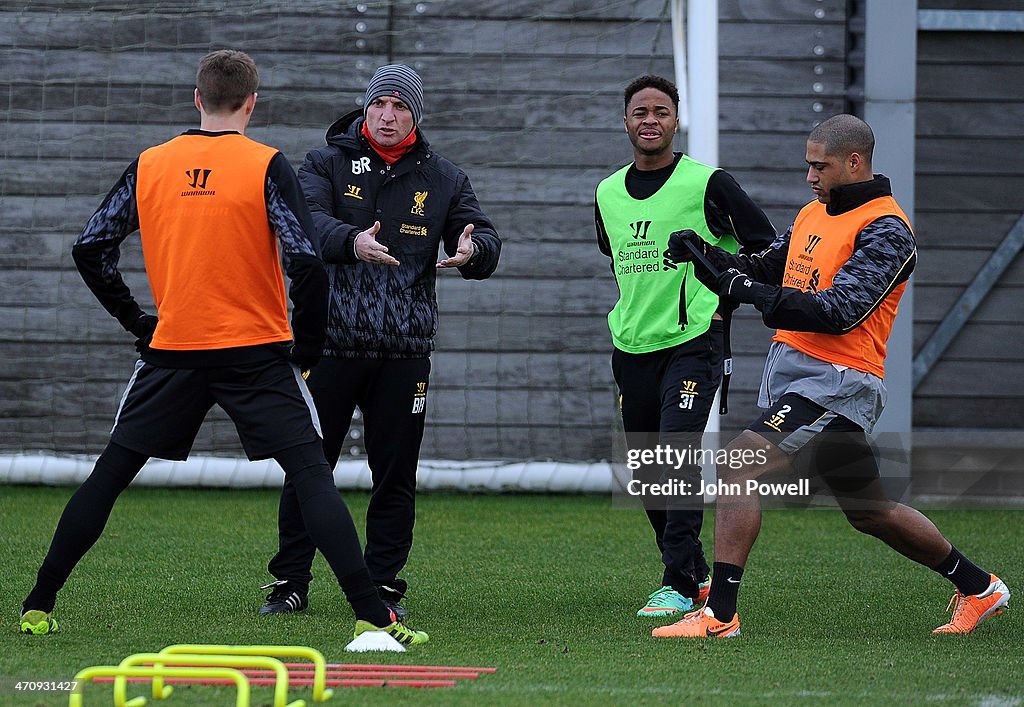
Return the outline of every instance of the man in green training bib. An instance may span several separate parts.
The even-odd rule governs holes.
[[[689,228],[709,242],[729,251],[759,252],[770,245],[776,236],[771,222],[727,172],[696,161],[671,149],[678,126],[678,90],[667,78],[648,75],[633,80],[624,90],[625,130],[633,146],[634,162],[603,180],[597,187],[595,217],[599,248],[608,258],[621,296],[607,317],[613,344],[612,367],[618,390],[627,447],[633,455],[665,444],[679,451],[698,446],[723,374],[723,351],[726,340],[723,318],[732,311],[692,275],[690,262],[679,265],[666,257],[670,233]],[[651,594],[637,616],[670,617],[690,611],[708,594],[709,570],[699,538],[703,519],[702,500],[640,493],[665,566],[661,587]],[[672,482],[677,489],[697,490],[701,471],[697,463],[636,464],[632,489]]]

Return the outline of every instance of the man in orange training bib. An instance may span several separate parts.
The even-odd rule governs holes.
[[[294,487],[308,533],[329,563],[356,615],[356,636],[367,631],[385,632],[404,644],[425,643],[427,634],[404,627],[381,601],[365,564],[351,514],[338,494],[324,456],[316,412],[301,373],[319,360],[325,336],[328,285],[311,218],[294,171],[282,154],[243,135],[257,101],[258,71],[251,57],[239,51],[222,50],[206,55],[199,64],[194,100],[201,117],[200,127],[143,152],[128,168],[89,221],[73,248],[73,258],[87,285],[108,312],[134,336],[141,356],[117,410],[110,440],[88,478],[68,502],[34,586],[23,605],[20,630],[43,635],[58,629],[52,614],[57,594],[78,562],[101,535],[115,501],[150,457],[185,460],[209,408],[218,403],[232,419],[250,460],[275,458]],[[121,242],[138,228],[142,242],[146,269],[157,310],[156,316],[143,312],[117,270]],[[285,261],[294,308],[290,327],[279,247]]]
[[[909,220],[893,198],[888,178],[871,172],[874,137],[868,124],[851,115],[836,115],[812,129],[806,145],[807,181],[817,198],[800,211],[790,229],[763,252],[753,255],[732,255],[687,232],[676,233],[669,249],[679,261],[695,260],[697,275],[723,297],[756,306],[767,326],[778,328],[767,358],[758,405],[767,410],[729,445],[730,454],[761,449],[766,456],[740,468],[718,465],[719,481],[748,489],[764,477],[794,468],[813,470],[830,489],[852,526],[881,540],[901,554],[937,572],[955,585],[952,618],[933,633],[968,633],[1008,604],[1010,591],[998,577],[974,564],[947,540],[927,517],[914,509],[889,499],[883,490],[876,457],[867,439],[885,404],[884,367],[886,347],[901,296],[916,262],[916,245]],[[717,496],[714,578],[706,605],[676,623],[653,630],[657,637],[730,637],[740,634],[737,598],[744,567],[760,529],[761,505],[756,491]]]

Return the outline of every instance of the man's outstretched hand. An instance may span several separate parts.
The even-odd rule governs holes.
[[[440,261],[436,264],[437,269],[459,267],[466,264],[472,258],[475,253],[475,247],[471,238],[474,227],[473,224],[468,224],[464,229],[458,240],[457,250],[454,256]]]
[[[369,263],[395,266],[399,265],[399,261],[388,254],[388,248],[376,241],[376,235],[380,228],[380,222],[376,220],[371,227],[357,234],[354,243],[355,256],[360,260]]]

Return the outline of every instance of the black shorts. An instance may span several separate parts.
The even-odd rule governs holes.
[[[691,460],[672,464],[656,463],[639,463],[642,454],[665,446],[680,452],[699,449],[722,375],[722,322],[715,319],[707,332],[691,340],[670,348],[642,354],[630,354],[615,348],[612,357],[612,367],[619,394],[619,406],[625,434],[627,461],[633,460],[633,478],[643,483],[655,483],[677,479],[695,485],[700,474],[700,466]],[[664,499],[656,496],[655,503],[662,504]]]
[[[809,477],[818,477],[827,484],[835,494],[845,496],[857,495],[880,477],[877,459],[862,427],[848,419],[796,394],[787,393],[747,428],[765,438],[791,457],[793,466],[798,472]]]
[[[713,320],[707,332],[687,342],[670,348],[643,354],[630,354],[614,348],[612,358],[612,369],[619,393],[620,410],[625,431],[629,433],[648,433],[653,439],[676,432],[702,434],[706,426],[722,376],[723,327],[721,320]]]
[[[157,367],[140,360],[121,400],[111,433],[111,441],[141,454],[169,460],[186,460],[203,421],[212,406],[217,403],[234,422],[246,454],[250,460],[265,459],[284,449],[303,444],[321,441],[319,422],[312,399],[297,367],[283,359],[199,369],[177,369]]]

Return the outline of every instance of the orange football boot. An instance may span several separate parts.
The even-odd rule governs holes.
[[[957,590],[954,594],[947,609],[952,609],[952,616],[949,622],[933,630],[934,634],[966,634],[971,632],[983,621],[991,616],[1001,614],[1003,608],[1008,606],[1010,592],[1007,586],[996,575],[991,575],[989,587],[982,593],[975,595],[963,595]]]
[[[711,609],[706,607],[687,614],[683,619],[673,624],[656,628],[652,632],[652,636],[657,637],[686,638],[728,638],[740,635],[740,622],[736,613],[729,622],[721,622],[715,617]]]

